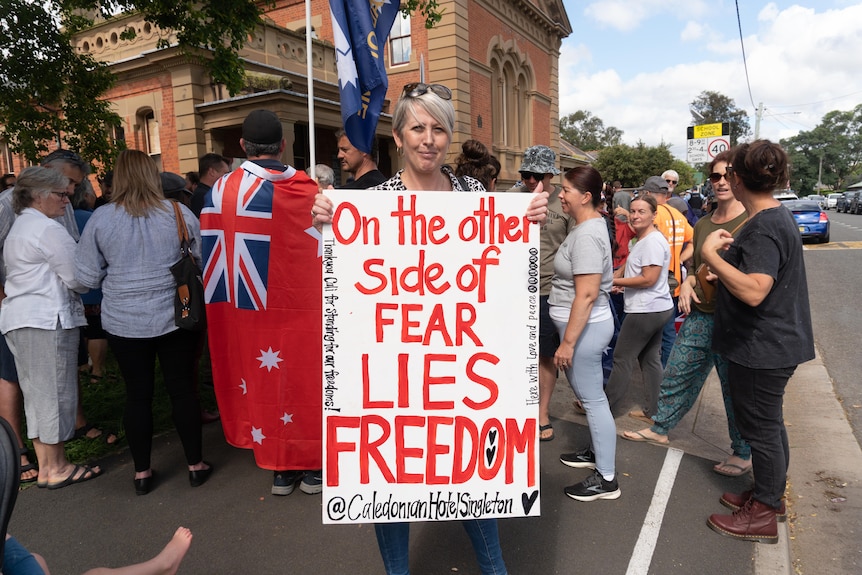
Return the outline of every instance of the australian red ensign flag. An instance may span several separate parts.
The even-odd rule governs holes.
[[[400,0],[330,0],[339,82],[342,118],[348,138],[355,147],[369,154],[388,87],[384,58],[384,47],[391,28],[399,11]]]
[[[311,225],[310,210],[318,187],[306,174],[289,166],[285,171],[269,169],[249,161],[216,182],[207,198],[201,216],[201,230],[208,333],[214,385],[226,439],[233,446],[253,449],[257,466],[274,470],[321,468],[322,377],[321,356],[321,289],[320,234]]]

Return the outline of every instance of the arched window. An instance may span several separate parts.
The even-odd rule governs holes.
[[[143,117],[144,122],[145,148],[146,152],[151,155],[160,155],[161,153],[159,130],[159,125],[152,110],[150,110]]]
[[[531,111],[529,103],[529,95],[532,84],[532,75],[528,59],[517,48],[513,41],[504,42],[497,36],[492,42],[490,53],[490,61],[492,89],[492,135],[494,146],[500,149],[510,149],[519,150],[525,146],[529,139],[531,120]]]

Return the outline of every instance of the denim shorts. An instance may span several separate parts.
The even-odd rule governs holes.
[[[17,371],[14,357],[6,341],[5,336],[0,336],[0,378],[11,382],[18,383],[19,379]]]
[[[558,332],[550,316],[549,296],[540,296],[539,336],[539,355],[542,357],[553,358],[560,344],[560,340]]]
[[[5,541],[3,564],[3,573],[6,575],[44,575],[44,571],[36,561],[32,554],[19,543],[13,536]]]

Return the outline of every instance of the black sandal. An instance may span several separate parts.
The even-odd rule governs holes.
[[[38,479],[38,473],[32,477],[25,478],[24,474],[29,471],[38,471],[38,465],[32,462],[31,453],[26,447],[21,447],[19,451],[19,456],[27,457],[29,463],[21,465],[20,470],[20,483],[22,484],[36,482]]]
[[[95,426],[94,424],[89,423],[75,430],[74,435],[72,439],[80,439],[82,438],[92,440],[100,440],[106,444],[113,446],[120,440],[117,434],[113,432],[104,430]],[[97,436],[91,437],[87,434],[92,430],[96,430],[100,432]],[[109,441],[111,437],[113,437],[114,441]]]

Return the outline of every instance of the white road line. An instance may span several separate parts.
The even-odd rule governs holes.
[[[656,484],[652,500],[626,571],[626,575],[647,575],[669,498],[684,452],[675,448],[669,448],[661,471]]]

